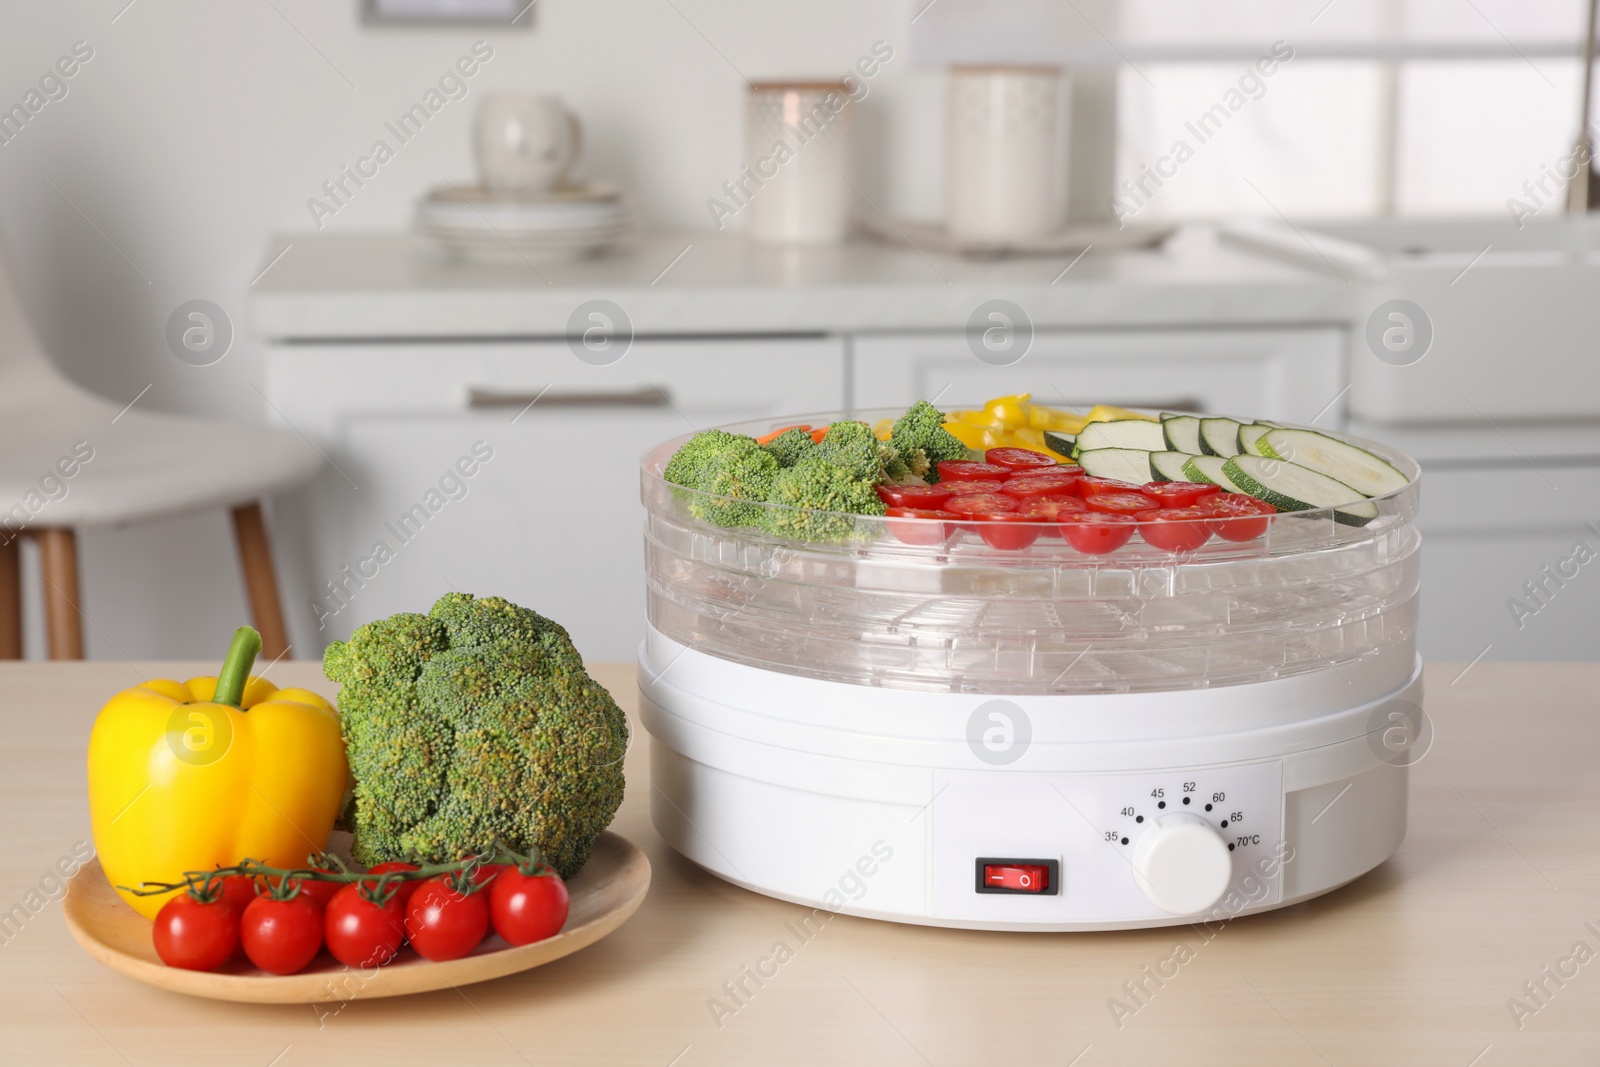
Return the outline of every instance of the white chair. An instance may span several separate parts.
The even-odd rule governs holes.
[[[308,480],[323,461],[319,453],[299,436],[262,425],[160,414],[86,392],[56,370],[27,319],[4,248],[0,246],[0,660],[22,656],[22,610],[19,537],[33,537],[39,546],[49,655],[51,659],[82,659],[84,607],[80,602],[75,527],[117,524],[216,507],[230,507],[244,582],[257,629],[262,633],[264,662],[284,654],[288,642],[260,500]],[[184,595],[203,595],[199,586]]]

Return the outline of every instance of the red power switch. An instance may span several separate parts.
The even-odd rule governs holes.
[[[1049,869],[1044,865],[1014,865],[986,864],[983,869],[985,887],[992,889],[999,889],[1017,892],[1046,892],[1049,888]]]

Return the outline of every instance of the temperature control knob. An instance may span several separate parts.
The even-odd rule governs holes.
[[[1132,860],[1137,885],[1151,902],[1168,913],[1182,915],[1202,912],[1222,897],[1232,878],[1232,863],[1226,843],[1215,829],[1202,817],[1189,813],[1173,813],[1158,817],[1139,838],[1133,851]]]

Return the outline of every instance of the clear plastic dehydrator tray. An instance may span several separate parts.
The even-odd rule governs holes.
[[[948,523],[926,544],[906,543],[905,519],[842,515],[830,541],[795,541],[752,527],[722,528],[695,518],[697,493],[665,482],[660,473],[687,435],[652,448],[642,459],[641,484],[646,513],[647,611],[654,629],[685,646],[738,663],[795,675],[907,690],[1001,694],[1064,694],[1165,691],[1250,683],[1336,667],[1412,639],[1417,624],[1419,571],[1419,469],[1413,460],[1374,442],[1338,435],[1389,460],[1411,480],[1400,490],[1372,499],[1378,515],[1359,527],[1331,509],[1280,513],[1251,541],[1212,539],[1198,550],[1177,555],[1134,539],[1108,555],[1081,554],[1049,529],[1026,549],[991,548],[969,524]],[[866,410],[725,425],[722,429],[754,436],[797,422],[872,421],[901,414],[898,410]]]

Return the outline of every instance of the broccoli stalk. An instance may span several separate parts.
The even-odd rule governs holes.
[[[354,858],[366,865],[384,861],[443,862],[506,845],[518,853],[537,849],[564,878],[581,868],[622,800],[628,732],[625,716],[604,688],[589,676],[566,631],[553,621],[503,600],[451,593],[438,600],[428,615],[404,613],[363,625],[346,641],[332,643],[324,655],[327,678],[342,683],[338,704],[354,787]]]
[[[943,428],[947,416],[927,401],[918,401],[893,425],[890,442],[906,459],[912,473],[923,478],[931,484],[939,480],[937,463],[942,460],[959,460],[967,458],[967,450],[964,444]]]

